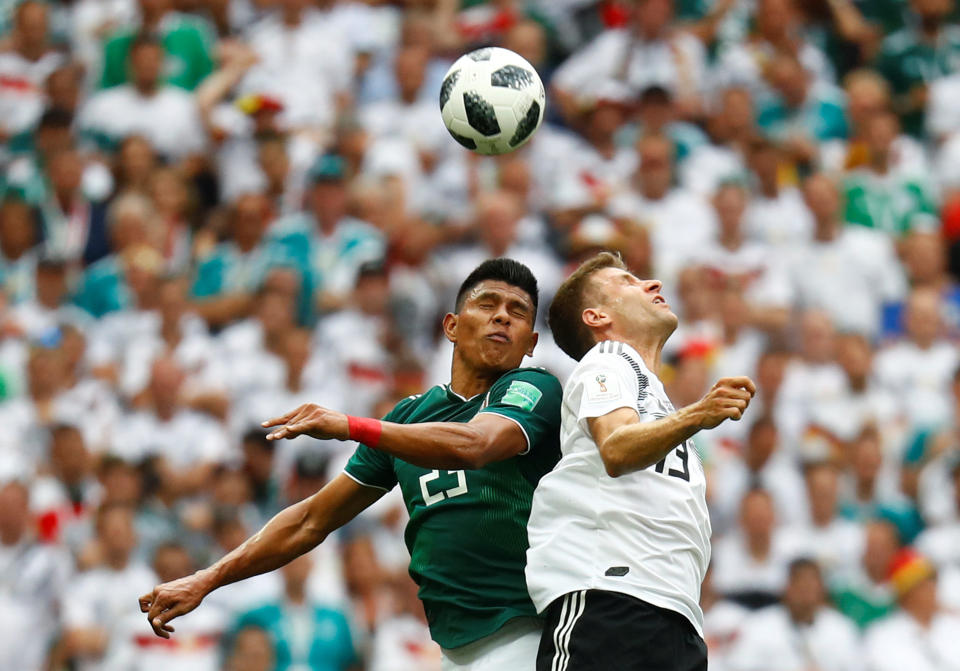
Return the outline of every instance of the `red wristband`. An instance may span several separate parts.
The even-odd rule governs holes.
[[[348,415],[348,426],[349,438],[352,440],[372,448],[376,448],[379,444],[382,431],[382,424],[380,420],[368,418],[356,417]]]

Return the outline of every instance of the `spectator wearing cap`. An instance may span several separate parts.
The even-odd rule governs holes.
[[[49,8],[45,3],[33,0],[18,4],[14,12],[13,27],[0,54],[0,132],[5,138],[31,130],[41,116],[44,106],[44,96],[43,85],[48,75],[63,63],[65,59],[62,53],[52,48],[49,31]]]
[[[310,185],[307,196],[308,210],[282,219],[275,224],[270,237],[283,245],[298,265],[303,277],[303,292],[314,301],[314,306],[323,311],[341,307],[354,285],[359,268],[364,262],[383,260],[386,250],[386,241],[383,234],[370,224],[348,215],[348,192],[346,178],[346,165],[343,157],[333,154],[324,154],[318,158],[308,173]]]
[[[171,160],[178,161],[203,151],[206,147],[207,139],[195,98],[192,94],[178,87],[163,83],[161,78],[164,52],[161,43],[155,38],[143,33],[129,45],[130,83],[118,85],[94,94],[88,100],[80,112],[77,124],[84,137],[96,147],[107,152],[113,152],[125,137],[135,134],[145,136],[158,153]]]
[[[175,12],[172,0],[137,0],[139,23],[133,21],[117,29],[103,41],[102,70],[99,84],[101,88],[119,87],[137,77],[127,69],[139,35],[153,35],[162,49],[160,56],[162,65],[159,69],[167,83],[182,89],[192,90],[213,70],[214,56],[214,36],[208,22],[195,14]]]
[[[862,660],[860,644],[855,624],[826,604],[826,593],[823,578],[816,563],[808,559],[796,559],[789,566],[789,576],[781,604],[769,607],[745,619],[741,625],[739,638],[733,645],[727,659],[728,671],[804,671],[814,668],[824,671],[860,671]]]
[[[905,280],[890,239],[884,233],[857,226],[843,226],[840,195],[834,181],[822,174],[817,174],[804,181],[804,200],[814,219],[814,234],[811,244],[796,248],[788,258],[789,268],[800,308],[825,310],[840,330],[858,332],[872,337],[880,328],[883,305],[901,300],[905,293]]]
[[[29,508],[29,489],[25,483],[15,479],[0,483],[0,621],[6,633],[0,640],[0,667],[7,669],[34,669],[43,667],[48,648],[52,644],[57,628],[57,614],[71,577],[72,567],[69,557],[60,547],[40,542],[32,530],[32,520]]]
[[[864,648],[867,668],[871,671],[890,671],[908,669],[912,671],[951,671],[960,667],[960,617],[943,609],[937,598],[937,571],[931,562],[911,548],[904,548],[895,555],[889,566],[889,580],[900,610],[876,623],[866,632]]]
[[[575,117],[580,104],[580,92],[586,90],[589,84],[599,78],[619,78],[636,93],[651,85],[663,86],[674,92],[683,117],[688,117],[699,109],[699,96],[705,87],[706,72],[705,51],[701,42],[692,34],[677,27],[674,22],[673,3],[663,0],[634,0],[630,4],[630,23],[625,27],[605,31],[575,53],[558,68],[553,79],[553,89],[560,108],[568,119]]]

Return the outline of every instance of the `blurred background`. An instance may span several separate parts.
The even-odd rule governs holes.
[[[954,0],[368,0],[1,0],[0,10],[0,666],[3,671],[351,669],[433,671],[440,663],[406,569],[405,510],[395,491],[314,552],[282,570],[217,591],[165,641],[154,637],[136,606],[137,596],[220,558],[282,507],[312,494],[340,469],[355,445],[302,439],[272,445],[257,424],[309,400],[358,415],[380,416],[402,397],[448,380],[451,349],[437,328],[465,274],[487,257],[509,256],[528,264],[541,284],[540,344],[532,361],[565,379],[574,364],[552,342],[543,314],[560,280],[582,259],[601,249],[617,250],[639,276],[660,278],[682,325],[668,344],[664,381],[677,407],[695,401],[720,375],[751,375],[760,389],[745,419],[696,438],[709,478],[715,554],[703,597],[712,670],[728,671],[956,670],[960,658],[960,354],[960,32]],[[440,79],[462,52],[493,43],[515,50],[536,66],[548,88],[548,116],[535,138],[518,153],[487,159],[466,152],[447,135],[437,107]]]

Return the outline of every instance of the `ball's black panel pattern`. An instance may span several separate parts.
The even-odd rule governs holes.
[[[444,80],[441,87],[440,96],[440,109],[442,110],[447,102],[454,87],[459,78],[460,70],[455,70],[448,75]]]
[[[469,125],[475,130],[483,135],[488,137],[500,133],[500,129],[493,105],[483,99],[479,93],[475,92],[464,92],[463,99]]]
[[[522,142],[537,128],[540,112],[540,104],[534,100],[524,117],[518,124],[515,132],[509,143],[511,147],[515,147]]]
[[[472,139],[458,134],[453,131],[449,131],[452,137],[459,143],[466,148],[470,150],[476,150],[477,146],[475,141]]]
[[[508,87],[517,90],[521,90],[533,83],[533,75],[526,69],[516,65],[507,65],[493,72],[491,76],[491,85],[497,87]]]
[[[486,61],[490,60],[492,53],[492,49],[488,47],[475,50],[468,55],[472,60],[477,61]]]

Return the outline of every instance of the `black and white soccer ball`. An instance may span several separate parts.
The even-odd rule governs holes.
[[[463,146],[478,153],[488,155],[504,154],[516,149],[529,140],[542,122],[545,106],[545,92],[542,82],[535,69],[521,56],[507,49],[496,47],[477,49],[461,57],[451,66],[442,83],[440,95],[440,107],[443,120],[450,134]]]

